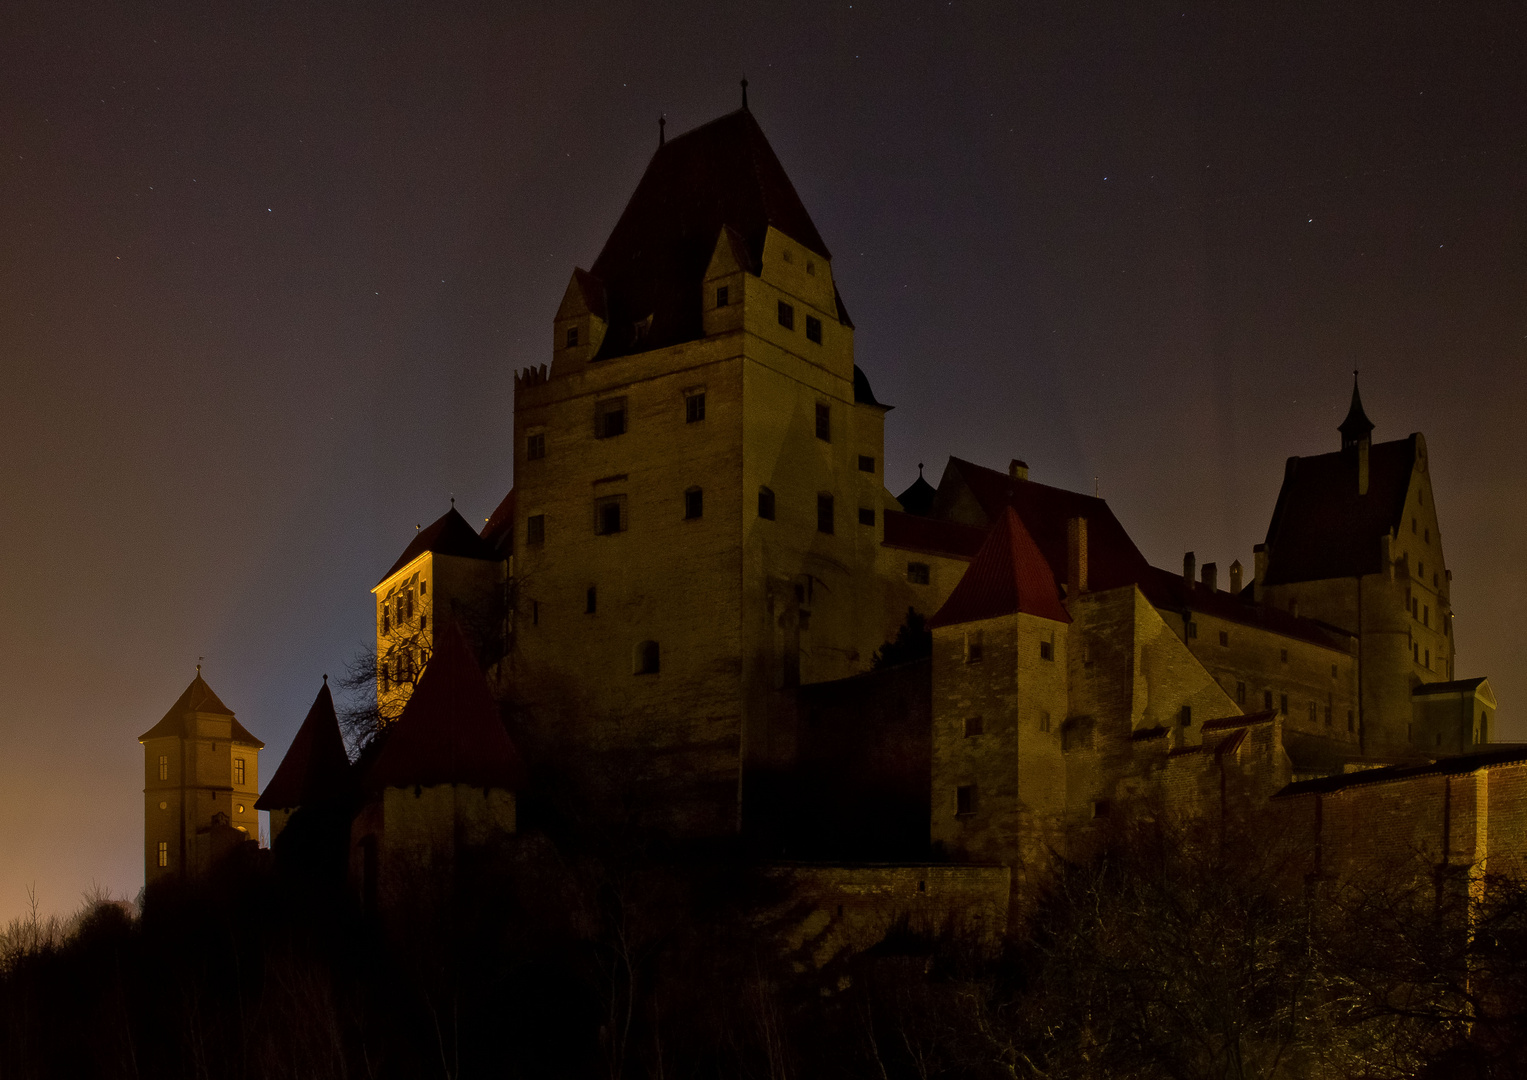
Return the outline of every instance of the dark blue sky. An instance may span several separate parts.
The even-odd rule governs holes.
[[[890,403],[886,472],[895,490],[956,454],[999,467],[1022,456],[1037,480],[1101,492],[1153,562],[1178,567],[1184,549],[1226,566],[1263,537],[1287,455],[1334,450],[1355,366],[1379,440],[1426,432],[1454,591],[1460,675],[1490,674],[1503,703],[1501,736],[1527,738],[1527,569],[1518,553],[1527,512],[1527,184],[1527,22],[1520,4],[1243,5],[1120,3],[221,4],[85,5],[11,2],[0,15],[0,521],[9,549],[0,609],[0,919],[17,913],[33,880],[45,909],[70,907],[92,879],[129,894],[141,883],[141,750],[135,740],[173,702],[204,655],[208,680],[278,761],[326,671],[337,672],[369,632],[369,586],[453,494],[467,517],[482,520],[509,487],[513,370],[549,359],[550,320],[573,265],[590,265],[654,148],[660,111],[674,134],[736,107],[743,73],[755,112],[827,242],[876,396]]]

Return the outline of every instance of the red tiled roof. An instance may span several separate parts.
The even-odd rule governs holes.
[[[453,507],[429,526],[418,532],[407,548],[380,580],[384,581],[420,555],[426,552],[492,561],[499,561],[502,557]]]
[[[398,721],[393,725],[365,778],[365,789],[373,792],[389,787],[458,783],[470,786],[517,789],[523,780],[523,762],[501,719],[493,696],[455,621],[437,627],[433,653]]]
[[[515,498],[515,491],[512,487],[490,516],[481,532],[481,536],[491,544],[495,550],[507,555],[513,552],[513,541]]]
[[[254,805],[259,810],[290,809],[319,802],[344,792],[350,764],[340,732],[330,689],[325,681],[277,770]]]
[[[233,712],[224,705],[199,673],[161,720],[148,731],[139,737],[140,742],[147,739],[170,736],[188,736],[193,734],[188,721],[196,714],[226,716],[231,722],[233,741],[261,749],[265,744],[246,730],[236,719]]]
[[[1070,622],[1070,617],[1062,603],[1054,575],[1017,513],[1008,507],[989,531],[974,560],[939,611],[928,622],[929,629],[1021,612],[1061,622]]]
[[[976,556],[987,534],[986,528],[919,516],[887,509],[883,516],[883,545],[971,560]]]

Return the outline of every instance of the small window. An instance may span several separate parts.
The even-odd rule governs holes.
[[[427,630],[428,624],[428,616],[420,614],[419,627],[421,631]]]
[[[532,626],[538,626],[539,622],[539,601],[532,601],[531,606]]]
[[[907,580],[913,584],[928,585],[930,578],[930,568],[928,564],[917,562],[908,562],[907,567]]]
[[[1417,531],[1417,520],[1414,516],[1412,519],[1412,532],[1414,535]]]
[[[1053,661],[1054,657],[1053,643],[1049,641],[1041,641],[1039,644],[1039,654],[1041,659],[1047,661]]]
[[[1331,677],[1334,679],[1338,677],[1338,666],[1335,664],[1331,664]]]
[[[158,780],[165,781],[169,780],[168,767],[168,757],[165,755],[161,755],[158,760]]]
[[[806,318],[806,335],[809,341],[820,344],[822,340],[822,323],[818,318],[808,315]]]
[[[1220,647],[1228,647],[1229,641],[1227,631],[1220,631],[1218,635],[1219,643]]]
[[[1182,727],[1190,727],[1192,723],[1192,710],[1191,705],[1184,704],[1181,708],[1179,718],[1179,725]]]
[[[1424,666],[1430,669],[1431,666],[1430,661],[1430,650],[1428,648],[1424,650]]]
[[[1429,626],[1429,605],[1422,605],[1422,619],[1423,625]]]
[[[1280,661],[1286,664],[1288,661],[1288,651],[1285,647],[1285,649],[1280,650]]]
[[[1236,686],[1236,700],[1238,705],[1242,705],[1246,704],[1247,698],[1247,691],[1245,682],[1238,682]]]
[[[830,534],[834,533],[834,498],[832,494],[826,493],[820,493],[817,498],[817,528],[820,533]]]
[[[1317,722],[1318,717],[1317,706],[1316,702],[1310,702],[1308,708],[1308,722],[1313,727]]]
[[[863,455],[858,455],[858,471],[874,474],[876,467],[876,460],[873,456]]]
[[[1186,625],[1186,634],[1189,639],[1196,639],[1198,635],[1198,628],[1196,622],[1188,621]]]
[[[577,327],[571,327],[567,329],[565,341],[567,348],[573,348],[578,346],[579,342],[579,332]]]
[[[535,433],[527,436],[527,460],[540,460],[545,458],[545,433]]]
[[[698,519],[703,516],[703,489],[696,487],[684,491],[684,503],[685,511],[684,516],[686,520]]]
[[[1328,703],[1324,708],[1324,726],[1331,727],[1333,723],[1333,707]]]
[[[982,735],[984,731],[984,720],[982,716],[977,715],[975,716],[967,717],[965,721],[964,732],[966,738]]]
[[[1280,694],[1280,702],[1279,711],[1281,715],[1288,715],[1288,694]]]
[[[626,398],[621,397],[603,400],[596,404],[596,437],[601,439],[614,437],[624,434],[626,430]]]
[[[831,414],[830,405],[823,403],[817,403],[815,411],[815,427],[816,437],[822,441],[831,442]]]
[[[596,500],[595,506],[595,532],[599,535],[607,535],[622,532],[625,527],[624,500],[623,496],[612,496]]]
[[[167,841],[159,841],[157,847],[157,866],[163,868],[168,866],[168,845]]]
[[[420,581],[419,593],[421,597],[428,595],[428,580]]]
[[[729,306],[729,286],[718,286],[715,291],[715,306],[718,308]]]
[[[543,545],[545,538],[545,515],[538,514],[527,517],[527,524],[526,540],[528,545]]]
[[[235,758],[233,762],[233,768],[234,784],[243,786],[246,781],[246,764],[245,759],[239,758]]]
[[[794,310],[792,305],[784,301],[778,301],[778,322],[782,327],[793,330],[794,324]]]
[[[956,786],[956,816],[966,816],[974,814],[975,810],[976,794],[975,784]]]
[[[858,513],[858,519],[861,526],[875,526],[875,510],[871,508],[859,508]]]
[[[1039,719],[1039,730],[1042,732],[1049,732],[1051,729],[1051,716],[1049,712],[1041,712]]]
[[[705,420],[705,396],[703,392],[688,394],[685,399],[685,407],[686,423],[696,423]]]
[[[815,264],[813,260],[807,259],[806,268],[808,275],[815,275]]]
[[[1355,727],[1355,718],[1353,710],[1347,710],[1347,730],[1350,732],[1354,731]]]
[[[769,487],[760,487],[758,494],[758,518],[770,520],[775,520],[775,494]]]
[[[660,667],[660,654],[659,643],[649,640],[641,642],[636,646],[634,658],[634,674],[658,674]]]
[[[1264,711],[1270,711],[1273,707],[1273,695],[1271,691],[1264,691],[1263,700],[1263,707]]]
[[[586,601],[585,614],[597,613],[597,587],[592,585],[586,589]]]
[[[1429,544],[1430,538],[1429,528],[1423,531],[1423,542]]]
[[[967,632],[965,640],[965,662],[969,664],[981,662],[984,654],[984,647],[983,632],[979,630]]]
[[[1108,817],[1112,806],[1108,800],[1097,800],[1092,803],[1092,814],[1093,818],[1103,818]]]

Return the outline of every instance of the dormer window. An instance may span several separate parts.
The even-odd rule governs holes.
[[[579,331],[577,327],[569,327],[566,332],[565,339],[566,348],[574,348],[578,346],[579,342]]]

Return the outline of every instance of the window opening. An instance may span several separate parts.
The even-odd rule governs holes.
[[[871,508],[859,508],[858,513],[859,524],[865,526],[874,526],[875,522],[875,510]]]
[[[685,399],[686,423],[696,423],[704,420],[706,400],[703,392],[687,395]]]
[[[930,576],[930,568],[928,564],[917,562],[908,562],[907,567],[907,580],[911,583],[924,585],[929,584]]]
[[[965,662],[971,664],[981,662],[984,652],[983,630],[976,630],[966,633],[966,651]]]
[[[834,496],[827,493],[819,493],[817,500],[817,528],[820,533],[830,534],[834,532]]]
[[[685,520],[702,518],[703,514],[703,490],[696,487],[687,490],[684,494]]]
[[[586,589],[586,604],[585,613],[589,614],[596,613],[597,609],[597,587],[592,585]]]
[[[964,732],[966,738],[978,736],[984,733],[984,718],[980,715],[966,717]]]
[[[793,330],[794,326],[794,311],[793,306],[784,301],[778,301],[778,322],[782,327]]]
[[[760,487],[758,495],[758,518],[770,520],[775,520],[775,494],[769,487]]]
[[[624,530],[625,526],[623,507],[624,500],[622,496],[612,496],[597,500],[595,506],[595,530],[597,535],[606,535],[618,533]]]
[[[806,318],[806,335],[809,341],[819,344],[822,342],[822,324],[820,320],[814,316],[808,315]]]
[[[866,455],[858,455],[858,467],[859,471],[873,474],[876,468],[875,457]]]
[[[530,515],[526,522],[527,528],[526,539],[528,545],[540,545],[544,543],[545,537],[545,514]]]
[[[715,305],[718,309],[729,305],[729,286],[718,286],[715,291]]]
[[[577,327],[569,327],[566,332],[566,336],[565,340],[567,348],[575,348],[579,343],[579,332]]]
[[[648,640],[639,643],[636,648],[634,674],[655,674],[659,672],[660,666],[660,654],[659,645],[656,641]]]
[[[831,442],[831,416],[830,405],[822,403],[817,403],[815,411],[815,430],[817,438],[827,442]]]
[[[545,433],[535,433],[527,436],[527,460],[542,460],[545,456]]]
[[[168,781],[168,757],[164,755],[160,755],[158,763],[158,777],[160,781]]]
[[[974,784],[956,786],[956,816],[967,816],[975,813],[975,800],[976,790]]]
[[[614,437],[624,434],[626,430],[626,398],[620,397],[598,402],[596,406],[596,437],[601,439]]]
[[[1054,656],[1053,643],[1050,641],[1041,641],[1039,644],[1039,654],[1041,659],[1047,661],[1053,661]]]

